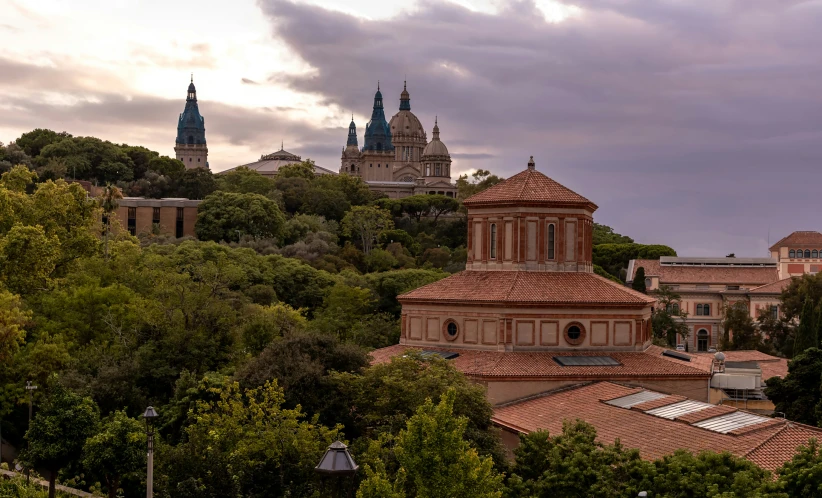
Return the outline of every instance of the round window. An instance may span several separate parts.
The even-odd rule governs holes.
[[[568,330],[568,337],[573,340],[578,340],[581,335],[581,329],[577,326],[570,326]]]
[[[445,339],[449,341],[454,341],[459,333],[459,329],[457,324],[454,320],[450,319],[444,323],[443,328]]]
[[[564,334],[565,341],[570,345],[576,346],[582,344],[585,338],[585,328],[581,323],[577,322],[572,322],[565,327]]]

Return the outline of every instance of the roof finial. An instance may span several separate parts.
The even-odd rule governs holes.
[[[380,83],[378,79],[378,92],[380,89]]]
[[[404,90],[407,90],[407,80],[404,79]]]
[[[284,141],[281,140],[281,150],[284,150]]]
[[[535,157],[531,156],[530,157],[527,168],[528,168],[528,170],[534,171],[535,169],[535,163],[534,158]]]
[[[191,83],[193,83],[193,71],[191,74]]]

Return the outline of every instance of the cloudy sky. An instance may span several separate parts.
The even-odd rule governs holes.
[[[380,79],[389,115],[397,110],[403,78],[407,78],[413,110],[430,131],[436,114],[458,172],[482,168],[506,177],[523,169],[532,154],[539,169],[600,205],[594,218],[642,242],[671,244],[681,255],[766,255],[767,246],[794,230],[822,230],[822,0],[574,0],[571,4],[550,0],[369,1],[365,0],[201,0],[196,2],[173,0],[0,0],[0,141],[7,142],[39,126],[144,146],[172,156],[176,119],[183,106],[189,74],[193,72],[206,128],[213,171],[252,161],[284,143],[286,149],[336,170],[352,112],[361,136]]]

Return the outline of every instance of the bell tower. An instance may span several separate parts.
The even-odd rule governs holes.
[[[201,168],[209,168],[207,157],[208,153],[205,135],[204,119],[199,112],[197,100],[196,89],[193,83],[193,74],[187,91],[186,104],[183,112],[179,116],[176,141],[174,147],[176,158],[184,163],[187,169]]]

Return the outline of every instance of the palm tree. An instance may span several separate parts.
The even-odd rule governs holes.
[[[107,261],[108,259],[108,240],[110,231],[111,217],[117,209],[119,205],[118,200],[122,199],[123,195],[120,189],[113,185],[109,184],[104,188],[102,196],[97,199],[104,213],[104,241],[104,256]]]

